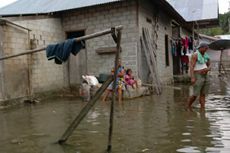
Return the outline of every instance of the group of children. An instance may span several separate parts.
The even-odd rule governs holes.
[[[138,86],[137,82],[134,78],[132,74],[132,70],[130,69],[125,70],[123,66],[121,64],[121,60],[119,60],[117,73],[116,88],[116,92],[118,96],[118,101],[121,102],[122,100],[122,91],[126,89],[129,85],[130,86],[134,89],[139,87]],[[107,89],[103,97],[102,101],[106,101],[106,99],[111,92],[112,92],[113,86],[113,82],[112,82]],[[112,75],[114,75],[114,70],[115,72],[114,67],[111,72]]]

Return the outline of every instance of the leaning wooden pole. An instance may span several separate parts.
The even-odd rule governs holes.
[[[60,139],[58,141],[59,145],[60,144],[64,143],[77,127],[83,119],[87,114],[92,107],[93,107],[96,102],[107,88],[111,82],[112,82],[115,77],[110,77],[99,89],[87,105],[83,108],[75,119],[67,129]],[[118,26],[120,27],[111,28],[109,31],[109,33],[113,34],[115,30],[118,30],[118,33],[121,33],[122,27],[123,26]],[[116,58],[118,62],[119,53],[117,53]],[[106,32],[108,32],[107,30]],[[84,40],[86,40],[85,38]],[[119,45],[120,46],[120,42]],[[118,48],[120,49],[120,47]],[[120,50],[118,51],[120,52]],[[116,74],[116,71],[115,72]]]
[[[61,144],[65,142],[73,132],[80,123],[85,116],[86,116],[89,111],[94,105],[99,98],[100,98],[103,93],[107,88],[112,81],[113,81],[113,77],[109,77],[107,81],[102,85],[93,97],[87,104],[80,112],[78,115],[70,125],[62,136],[58,141],[59,144]]]
[[[114,76],[113,87],[112,98],[110,114],[109,127],[109,132],[108,141],[107,152],[110,153],[112,149],[112,139],[113,127],[114,111],[114,104],[116,100],[116,86],[117,80],[118,68],[118,64],[121,48],[120,44],[121,42],[121,30],[118,30],[117,35],[116,41],[117,45],[117,50],[115,60],[115,70],[114,74],[113,78]]]
[[[76,38],[74,39],[78,42],[84,40],[86,40],[101,36],[105,35],[110,34],[112,33],[112,29],[106,29],[106,30],[98,32],[84,36]],[[39,52],[46,50],[46,47],[42,47],[42,48],[35,49],[33,50],[29,50],[25,52],[20,53],[12,55],[4,56],[5,57],[0,57],[0,60],[4,60],[20,56],[34,53]],[[115,29],[118,30],[122,29],[123,26],[119,25],[121,26],[116,26]]]

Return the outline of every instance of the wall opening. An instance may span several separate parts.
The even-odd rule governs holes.
[[[180,57],[181,59],[180,55],[181,53],[180,49],[181,51],[180,35],[180,28],[179,24],[173,21],[171,27],[172,25],[172,36],[171,45],[171,49],[173,52],[172,56],[173,70],[173,74],[176,75],[180,74]]]
[[[80,37],[85,35],[85,30],[78,30],[80,31],[76,31],[66,32],[66,36],[68,40],[69,39]],[[84,43],[85,44],[85,41],[84,39],[82,42],[76,42],[79,43]],[[84,45],[83,44],[83,48],[85,48],[85,45]]]
[[[85,46],[85,41],[81,41],[83,42],[76,42],[79,43],[83,43],[82,50],[75,56],[71,54],[70,53],[70,58],[69,58],[67,71],[68,75],[68,80],[69,88],[70,86],[72,90],[73,89],[82,82],[82,75],[88,74],[87,73],[87,50]],[[85,35],[85,30],[77,30],[79,31],[74,31],[66,32],[66,38],[68,39],[80,37]]]
[[[169,66],[169,52],[168,39],[168,35],[165,35],[165,62],[166,66]]]

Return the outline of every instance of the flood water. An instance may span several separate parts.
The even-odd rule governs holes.
[[[181,85],[182,90],[175,90],[175,88],[166,87],[161,97],[156,95],[139,98],[132,100],[124,101],[124,105],[116,105],[114,115],[114,129],[112,147],[114,153],[203,153],[230,153],[230,88],[228,84],[217,78],[211,85],[210,93],[207,98],[206,112],[199,112],[199,105],[195,106],[194,111],[190,112],[184,109],[185,104],[189,91],[189,87]],[[25,104],[5,109],[0,110],[0,153],[104,153],[107,147],[109,115],[109,102],[103,103],[99,101],[71,136],[65,145],[59,145],[55,143],[60,137],[71,122],[86,103],[78,99],[66,98],[59,98],[40,102],[35,105]]]

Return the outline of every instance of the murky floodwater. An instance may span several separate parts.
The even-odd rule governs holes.
[[[184,106],[189,90],[188,86],[181,86],[183,90],[175,90],[172,88],[165,89],[163,95],[159,96],[150,96],[124,102],[124,105],[120,106],[116,105],[114,122],[113,145],[113,153],[174,153],[179,152],[186,153],[203,152],[216,153],[225,153],[230,152],[230,89],[224,82],[217,80],[213,84],[207,99],[206,112],[200,112],[198,107],[192,112],[185,111]],[[62,146],[55,143],[78,113],[85,103],[75,99],[52,99],[54,100],[45,101],[35,105],[22,105],[0,111],[0,153],[103,153],[107,146],[109,116],[109,104],[98,102],[67,142],[67,144]]]

